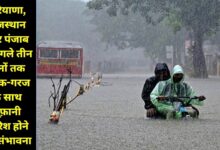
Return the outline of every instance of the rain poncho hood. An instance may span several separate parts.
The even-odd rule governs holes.
[[[167,71],[168,74],[166,80],[170,78],[170,72],[168,67],[166,63],[157,63],[154,71],[155,75],[158,81],[158,75],[160,71]]]
[[[184,80],[184,73],[183,68],[179,65],[175,65],[172,71],[171,79],[173,83],[173,76],[176,74],[181,74],[179,73],[183,74],[183,77],[181,81],[180,82],[181,84]]]

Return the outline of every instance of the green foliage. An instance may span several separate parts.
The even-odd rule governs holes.
[[[171,45],[173,41],[180,40],[183,39],[175,39],[172,31],[166,26],[165,22],[161,22],[161,23],[155,26],[147,24],[144,18],[140,14],[136,13],[135,14],[131,12],[126,15],[119,14],[115,17],[109,17],[105,10],[101,10],[97,11],[91,11],[86,14],[91,14],[93,17],[91,21],[96,27],[97,32],[101,33],[102,38],[102,42],[105,42],[109,46],[116,46],[120,49],[131,48],[138,48],[143,47],[146,51],[146,56],[153,58],[157,58],[159,57],[164,58],[165,54],[165,50],[164,50],[166,45]]]
[[[164,19],[168,20],[173,29],[174,32],[179,31],[181,27],[193,29],[197,29],[201,32],[205,34],[206,33],[214,33],[219,26],[220,12],[220,0],[162,0],[164,1],[158,0],[101,0],[92,0],[86,5],[91,9],[99,9],[106,8],[108,13],[112,16],[116,16],[120,12],[123,14],[127,14],[130,12],[137,12],[145,18],[146,22],[152,24],[156,24],[160,22]]]
[[[174,13],[170,13],[169,15],[165,20],[166,24],[171,27],[172,27],[174,33],[175,33],[181,30],[181,26],[182,26],[180,19],[177,17],[177,13],[173,12]]]
[[[194,62],[193,66],[197,76],[203,77],[207,77],[207,72],[204,54],[203,55],[202,46],[204,36],[208,36],[216,33],[217,29],[219,28],[220,18],[220,1],[218,0],[157,0],[104,0],[104,2],[99,0],[93,0],[89,3],[90,5],[89,9],[97,9],[96,7],[92,7],[92,3],[99,3],[99,6],[104,7],[108,10],[110,9],[112,11],[106,11],[111,15],[115,16],[119,14],[129,14],[130,12],[134,12],[140,14],[145,20],[147,24],[155,25],[164,21],[172,28],[174,33],[181,30],[182,27],[193,33],[194,40],[195,44],[193,55],[193,62]],[[157,44],[150,43],[157,47]],[[107,1],[108,5],[105,5]],[[150,41],[150,39],[146,39]]]

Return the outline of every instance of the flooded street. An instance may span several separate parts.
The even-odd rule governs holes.
[[[198,95],[205,95],[207,99],[202,107],[197,107],[200,111],[200,115],[198,120],[182,120],[178,121],[170,120],[147,120],[143,117],[145,116],[144,104],[141,98],[142,88],[147,75],[107,75],[103,74],[103,80],[104,84],[99,87],[94,87],[68,105],[61,117],[58,125],[48,124],[49,118],[53,108],[48,106],[48,98],[52,89],[52,84],[50,79],[37,79],[37,150],[145,150],[150,149],[154,150],[169,149],[217,150],[220,150],[220,78],[212,77],[208,79],[192,79],[186,78],[185,81],[191,85]],[[68,96],[73,96],[77,93],[78,85],[73,82]],[[75,80],[83,84],[90,79],[84,78]],[[63,84],[69,82],[65,78]],[[54,83],[58,83],[58,79],[56,79]]]

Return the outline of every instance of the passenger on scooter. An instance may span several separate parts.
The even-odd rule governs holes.
[[[166,119],[174,118],[179,119],[183,117],[183,113],[181,111],[177,111],[171,102],[166,100],[166,97],[195,97],[195,93],[192,88],[191,86],[184,82],[184,72],[181,66],[180,65],[176,65],[173,69],[171,77],[169,80],[159,82],[155,87],[151,93],[150,95],[151,101],[156,108],[157,111],[162,114],[166,116]],[[200,96],[196,99],[194,99],[184,98],[183,101],[186,105],[189,101],[189,104],[187,108],[188,112],[188,116],[189,115],[194,118],[197,118],[199,114],[197,109],[193,106],[191,105],[203,105],[202,101],[206,98],[204,96]]]
[[[155,118],[160,117],[160,113],[159,115],[155,107],[152,103],[150,99],[150,94],[156,85],[159,81],[166,80],[170,78],[170,72],[166,63],[158,63],[157,65],[156,63],[155,72],[154,70],[155,76],[150,77],[146,79],[144,86],[143,85],[142,95],[141,95],[143,100],[145,104],[144,107],[146,110],[146,117],[149,118]]]

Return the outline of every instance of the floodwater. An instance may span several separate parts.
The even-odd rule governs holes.
[[[202,107],[197,107],[200,111],[200,118],[196,120],[148,120],[144,118],[145,114],[144,105],[141,96],[142,88],[146,78],[146,75],[107,75],[103,74],[103,85],[98,87],[94,87],[79,97],[67,106],[62,115],[58,125],[48,124],[49,116],[52,111],[48,104],[48,98],[52,89],[52,85],[50,79],[37,79],[37,150],[164,150],[190,150],[220,150],[220,78],[216,77],[211,77],[208,79],[192,79],[186,78],[186,82],[190,83],[198,95],[205,95],[207,99]],[[73,82],[70,90],[69,97],[73,96],[77,93],[78,85]],[[84,84],[89,80],[87,77],[82,79],[75,79],[79,82]],[[57,78],[54,83],[59,83]],[[67,78],[64,82],[67,83]]]

